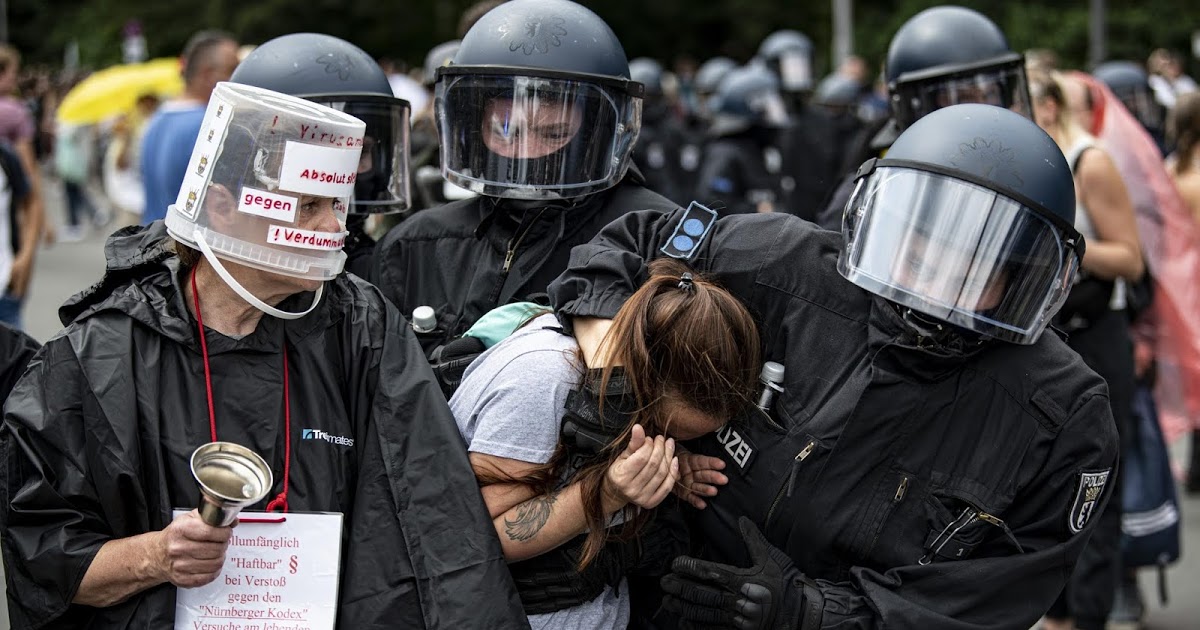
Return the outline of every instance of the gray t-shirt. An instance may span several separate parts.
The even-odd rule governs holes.
[[[547,462],[557,446],[563,409],[568,392],[578,384],[582,372],[577,360],[578,347],[574,339],[549,328],[556,328],[559,324],[553,315],[542,315],[479,356],[466,370],[463,382],[449,402],[469,451],[539,464]],[[616,589],[608,588],[592,602],[549,614],[530,616],[532,630],[621,630],[627,627],[630,617],[627,584],[623,580]]]

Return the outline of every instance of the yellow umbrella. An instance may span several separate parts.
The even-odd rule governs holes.
[[[57,117],[60,122],[75,124],[92,124],[116,115],[132,112],[139,96],[150,94],[165,98],[179,94],[183,88],[178,58],[161,58],[142,63],[113,66],[93,73],[78,84],[66,95],[57,112]]]

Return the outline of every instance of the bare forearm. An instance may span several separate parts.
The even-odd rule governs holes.
[[[1134,282],[1139,281],[1144,272],[1144,263],[1136,248],[1132,248],[1123,243],[1092,241],[1087,243],[1084,259],[1082,263],[1083,269],[1098,277],[1111,280],[1119,277]]]
[[[580,484],[574,483],[559,491],[532,498],[517,505],[495,518],[494,523],[501,542],[505,559],[511,563],[532,558],[552,550],[587,530]],[[615,501],[605,500],[605,513],[610,514],[622,508]]]
[[[25,171],[30,187],[31,197],[41,204],[41,181],[35,153],[33,147],[32,140],[18,141],[13,147],[18,156],[22,166]]]
[[[97,607],[107,607],[123,602],[138,593],[167,581],[162,565],[155,551],[163,532],[153,532],[145,534],[106,542],[100,549],[87,571],[73,600],[75,604]]]
[[[17,152],[23,167],[26,172],[30,188],[28,196],[21,210],[19,226],[21,233],[21,246],[18,257],[26,257],[31,264],[41,239],[44,226],[44,205],[41,187],[41,179],[31,142],[23,142],[17,145]]]
[[[30,263],[34,260],[40,241],[44,225],[44,215],[43,208],[39,200],[30,197],[23,206],[20,216],[19,227],[21,231],[20,248],[16,255],[20,258],[27,258]]]

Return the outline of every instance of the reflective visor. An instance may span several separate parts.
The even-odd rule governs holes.
[[[443,174],[450,182],[487,196],[535,199],[582,196],[608,188],[620,180],[628,167],[630,150],[640,128],[641,100],[613,87],[585,81],[524,76],[443,73],[437,85],[435,106],[441,141]]]
[[[988,104],[1003,107],[1029,118],[1032,111],[1024,67],[1019,60],[1016,62],[909,80],[903,74],[893,90],[897,119],[904,128],[935,110],[953,105],[967,103]]]
[[[1023,344],[1034,343],[1063,301],[1076,274],[1079,255],[1065,242],[1059,230],[1034,210],[986,188],[938,174],[902,167],[880,167],[859,182],[846,211],[843,228],[846,245],[838,261],[839,272],[851,282],[883,297],[934,318],[998,339]]]
[[[377,214],[399,212],[411,207],[408,158],[410,106],[405,100],[379,95],[346,95],[342,96],[316,96],[309,99],[362,120],[367,125],[355,183],[353,204],[350,209],[350,214]]]

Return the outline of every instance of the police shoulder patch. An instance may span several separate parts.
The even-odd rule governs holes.
[[[1068,527],[1073,535],[1082,531],[1098,508],[1103,492],[1111,474],[1111,468],[1097,472],[1080,472],[1077,484],[1077,491],[1068,514]]]
[[[690,260],[695,254],[717,220],[718,214],[714,211],[697,202],[692,202],[677,224],[671,237],[661,250],[665,255],[684,260]]]

